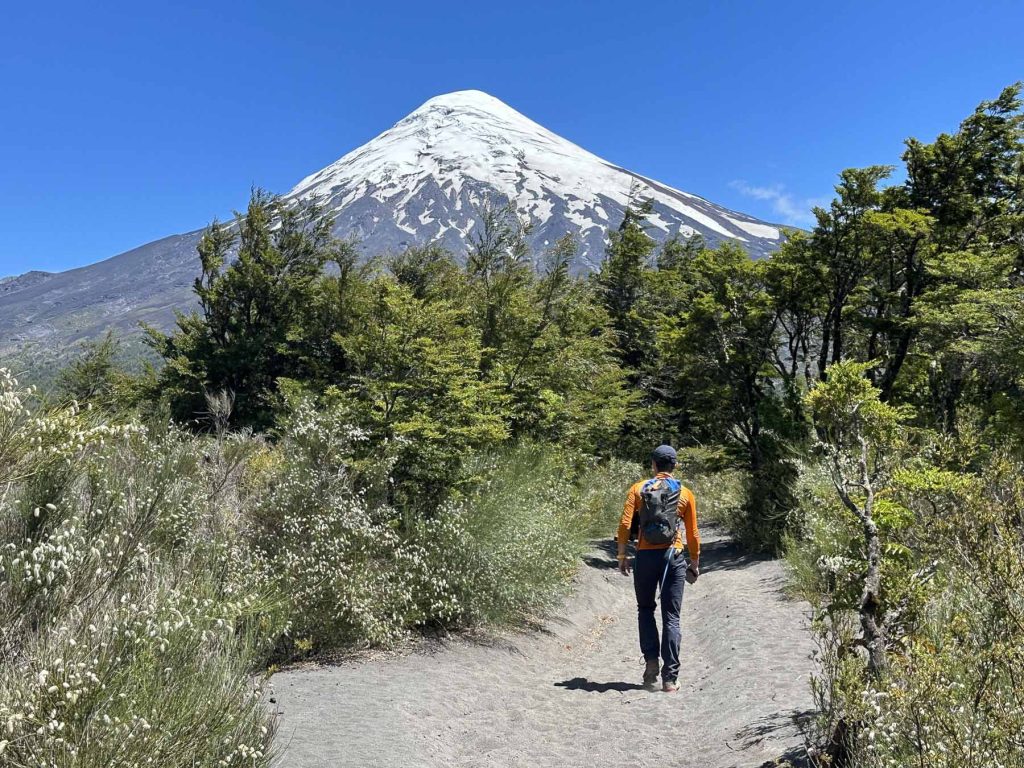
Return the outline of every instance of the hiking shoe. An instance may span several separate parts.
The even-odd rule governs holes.
[[[679,690],[679,686],[676,681],[670,681],[666,680],[668,681],[664,681],[662,688],[663,692],[668,693],[675,693]]]
[[[643,684],[646,690],[653,691],[657,689],[657,683],[660,671],[659,659],[647,660],[645,671],[643,677]]]

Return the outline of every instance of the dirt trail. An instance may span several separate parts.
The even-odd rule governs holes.
[[[801,753],[795,720],[811,708],[808,682],[811,666],[806,607],[781,595],[784,576],[780,563],[749,557],[725,537],[705,534],[702,577],[683,594],[681,691],[677,694],[647,693],[638,685],[642,670],[631,581],[618,574],[610,549],[589,556],[563,612],[540,632],[503,637],[487,645],[452,642],[433,650],[396,658],[289,671],[275,675],[272,688],[281,717],[278,738],[281,768],[318,768],[330,766],[530,766],[638,765],[719,768],[761,766],[787,753]]]

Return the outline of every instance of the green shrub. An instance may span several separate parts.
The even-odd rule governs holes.
[[[807,522],[801,538],[791,538],[787,553],[794,593],[812,602],[819,668],[813,687],[819,713],[810,731],[817,746],[816,765],[830,766],[835,755],[843,753],[846,764],[874,768],[909,765],[937,768],[960,766],[1024,767],[1024,705],[1018,683],[1024,671],[1024,528],[1020,527],[1024,508],[1024,466],[1018,461],[984,451],[979,461],[965,461],[953,471],[929,463],[949,450],[925,445],[905,461],[879,494],[876,516],[883,539],[882,607],[886,620],[888,666],[883,675],[871,676],[858,637],[857,605],[864,568],[860,529],[838,506],[819,467],[808,466],[799,485]],[[963,472],[963,465],[977,466],[977,473]]]
[[[714,472],[702,473],[691,476],[687,473],[683,475],[682,480],[694,493],[697,505],[698,526],[720,526],[739,538],[743,534],[745,518],[743,504],[746,494],[746,483],[744,474],[741,470],[727,469]]]
[[[347,425],[343,409],[320,410],[308,402],[298,406],[271,458],[261,455],[262,475],[249,481],[259,486],[247,536],[253,555],[250,561],[258,579],[289,594],[292,641],[307,649],[394,643],[417,626],[434,625],[456,628],[484,622],[507,622],[548,606],[570,581],[586,542],[596,534],[606,534],[613,525],[622,496],[636,470],[618,461],[599,467],[580,467],[551,448],[527,445],[470,458],[463,470],[468,487],[430,514],[411,514],[388,505],[376,486],[387,483],[391,467],[387,460],[375,467],[355,458],[365,433]]]
[[[527,445],[478,459],[471,473],[480,480],[466,498],[447,507],[440,517],[448,529],[442,537],[433,536],[427,527],[425,541],[445,543],[431,550],[432,567],[445,573],[460,608],[460,623],[507,622],[547,607],[563,592],[579,565],[579,558],[593,537],[606,537],[617,523],[626,488],[638,478],[638,468],[623,461],[588,467],[550,447]]]

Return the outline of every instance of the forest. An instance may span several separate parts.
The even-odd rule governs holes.
[[[811,231],[790,230],[777,254],[755,261],[736,245],[709,248],[697,237],[656,242],[647,223],[652,208],[639,185],[596,274],[571,273],[576,244],[568,235],[541,254],[529,252],[529,222],[502,200],[483,204],[465,261],[428,245],[365,261],[354,243],[332,237],[332,219],[315,205],[289,206],[259,189],[232,222],[210,224],[199,248],[195,311],[180,314],[173,331],[145,330],[159,362],[138,373],[120,367],[116,337],[91,342],[45,392],[21,385],[5,368],[0,383],[0,761],[5,765],[269,765],[275,731],[252,680],[287,662],[335,650],[396,646],[413,634],[525,623],[563,595],[589,541],[611,535],[626,489],[659,442],[678,446],[684,482],[696,488],[700,520],[724,526],[748,548],[787,559],[793,596],[809,602],[819,651],[807,751],[815,766],[1024,767],[1024,115],[1018,83],[977,107],[952,133],[906,142],[901,165],[845,169]]]

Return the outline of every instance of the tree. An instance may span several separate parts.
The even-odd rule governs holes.
[[[633,371],[639,371],[654,345],[654,338],[649,317],[642,313],[646,272],[657,243],[646,233],[646,219],[653,210],[653,201],[649,199],[637,200],[635,186],[618,230],[609,231],[607,251],[596,279],[604,304],[619,339],[619,346],[624,364]]]
[[[87,341],[82,344],[82,354],[59,372],[56,382],[56,395],[62,402],[76,402],[81,405],[87,404],[109,410],[115,407],[119,399],[119,393],[127,382],[128,376],[117,366],[117,359],[120,343],[110,331],[98,341]]]
[[[464,293],[465,275],[453,258],[452,254],[437,245],[429,245],[422,247],[410,247],[387,260],[388,269],[398,283],[410,287],[415,298],[424,300],[436,298],[453,298]]]
[[[860,523],[865,563],[857,609],[862,633],[855,643],[867,651],[866,674],[872,680],[880,680],[887,671],[889,639],[883,603],[883,544],[877,519],[878,492],[886,474],[891,471],[903,413],[880,400],[880,393],[866,376],[869,364],[844,361],[830,367],[828,379],[816,384],[807,397],[815,424],[823,438],[821,444],[832,483],[843,506]],[[829,747],[831,762],[837,768],[850,765],[851,741],[857,725],[842,717],[837,723]]]
[[[846,352],[847,308],[870,268],[871,262],[865,228],[865,215],[879,205],[882,196],[877,185],[892,173],[892,166],[872,166],[864,169],[849,169],[842,172],[836,189],[837,195],[829,210],[815,209],[817,221],[810,248],[816,265],[814,272],[818,276],[822,298],[820,323],[821,333],[817,364],[818,379],[825,379],[827,366],[843,360]]]
[[[880,393],[866,376],[870,364],[845,361],[832,366],[827,381],[818,383],[807,397],[815,422],[823,437],[822,444],[833,485],[845,508],[856,517],[862,526],[866,565],[861,596],[858,608],[862,630],[861,642],[868,652],[868,671],[875,677],[882,675],[887,667],[887,639],[881,611],[882,545],[875,517],[876,495],[882,475],[891,470],[892,450],[898,438],[903,415],[899,410],[881,401]]]
[[[925,144],[915,139],[908,139],[903,157],[907,169],[906,196],[910,207],[928,210],[938,223],[937,239],[944,250],[961,251],[979,244],[1014,245],[1020,258],[1024,183],[1022,160],[1022,140],[1024,136],[1024,115],[1021,111],[1021,82],[1004,89],[996,100],[981,103],[954,134],[940,134],[932,144]]]
[[[466,270],[476,325],[480,330],[483,349],[482,370],[487,374],[510,335],[515,332],[516,324],[514,304],[523,299],[523,291],[532,279],[532,266],[528,259],[527,236],[530,228],[511,203],[500,206],[489,200],[478,211],[479,223],[467,259]]]
[[[533,277],[517,307],[517,319],[493,370],[509,398],[511,434],[559,443],[594,455],[611,453],[621,426],[637,396],[627,386],[626,373],[617,359],[616,338],[609,328],[609,318],[594,293],[592,284],[569,275],[569,266],[578,246],[570,236],[564,237],[544,255],[543,273]]]
[[[507,433],[502,418],[504,399],[499,388],[479,375],[483,350],[474,329],[467,322],[467,311],[446,301],[428,301],[416,298],[410,288],[380,277],[371,287],[372,298],[368,311],[348,335],[336,337],[352,367],[352,376],[346,383],[327,389],[328,400],[347,406],[353,423],[368,430],[372,448],[379,454],[382,446],[390,446],[396,461],[393,473],[396,483],[393,501],[404,511],[433,509],[459,481],[462,457],[471,449],[485,448],[503,441]]]
[[[331,237],[332,218],[314,206],[285,206],[276,198],[256,189],[245,214],[237,214],[233,226],[211,224],[198,247],[202,270],[194,288],[201,310],[178,317],[178,329],[169,336],[150,329],[149,342],[167,361],[160,375],[161,388],[170,400],[174,416],[186,422],[204,413],[206,392],[228,391],[235,397],[234,425],[266,428],[272,424],[277,378],[293,374],[297,349],[305,335],[301,323],[327,262],[344,262],[349,248]],[[237,255],[228,262],[237,245]]]
[[[776,373],[773,362],[777,357],[779,316],[767,287],[768,262],[752,261],[742,249],[728,244],[716,250],[706,250],[694,259],[689,277],[692,289],[686,310],[668,319],[660,343],[664,363],[676,374],[675,399],[682,405],[686,437],[725,446],[735,464],[749,472],[746,538],[760,547],[777,548],[795,504],[791,489],[796,474],[789,455],[791,441],[802,439],[803,427],[797,415],[790,411],[775,380]]]
[[[801,232],[792,231],[777,252],[765,263],[764,272],[765,288],[774,306],[781,343],[773,355],[777,373],[787,389],[787,396],[793,399],[803,396],[801,387],[807,386],[815,377],[811,369],[813,361],[812,345],[822,332],[824,298],[819,288],[822,283],[821,266],[817,261],[812,239]]]

